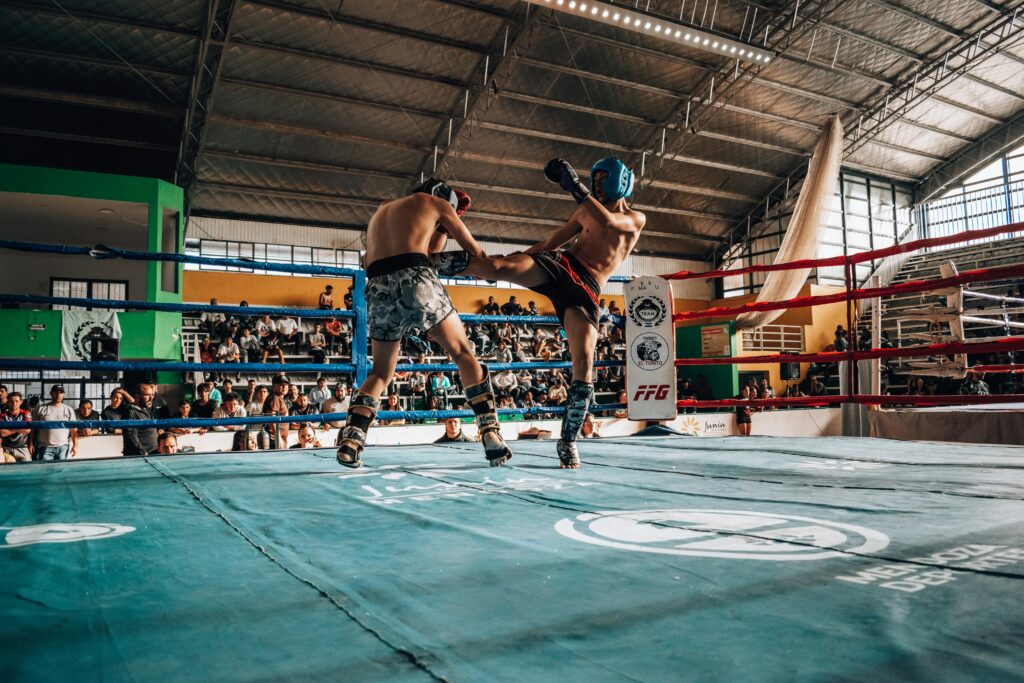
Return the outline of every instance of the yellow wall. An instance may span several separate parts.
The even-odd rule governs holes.
[[[343,296],[351,281],[343,279],[274,276],[224,272],[184,271],[183,300],[194,302],[205,302],[214,297],[222,304],[236,304],[245,299],[252,305],[261,305],[306,308],[317,307],[319,294],[328,283],[334,286],[336,306],[341,306]],[[785,311],[776,324],[803,325],[806,352],[819,352],[833,342],[835,327],[840,324],[846,327],[846,303],[842,302]],[[524,305],[531,300],[535,301],[541,314],[554,315],[554,309],[546,298],[529,291],[485,288],[455,285],[447,288],[457,311],[464,313],[476,313],[492,294],[500,305],[513,295]],[[733,306],[755,300],[755,296],[711,300],[675,299],[675,312],[702,310],[710,307]],[[768,371],[772,387],[781,394],[786,384],[781,378],[779,365],[739,364],[739,371]],[[798,296],[821,295],[844,291],[840,288],[806,284]],[[617,302],[620,308],[624,306],[624,297],[617,295],[606,295],[604,299]],[[707,324],[736,317],[695,321],[691,324]],[[753,352],[739,351],[739,355],[760,355]],[[802,364],[801,375],[805,374],[809,364]]]

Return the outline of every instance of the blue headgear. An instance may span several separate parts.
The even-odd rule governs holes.
[[[607,157],[600,160],[593,165],[590,172],[591,184],[591,191],[595,192],[594,177],[597,171],[604,171],[608,174],[602,184],[603,196],[603,201],[608,202],[631,196],[634,185],[634,174],[623,162],[614,157]]]
[[[440,197],[450,203],[456,211],[459,207],[459,200],[454,190],[443,181],[433,178],[429,178],[421,185],[413,190],[413,194],[422,192],[431,195]]]

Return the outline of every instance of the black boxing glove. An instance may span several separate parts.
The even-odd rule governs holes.
[[[544,168],[544,175],[549,181],[559,185],[573,196],[577,203],[582,203],[591,192],[581,180],[570,164],[564,160],[556,158],[549,161]]]

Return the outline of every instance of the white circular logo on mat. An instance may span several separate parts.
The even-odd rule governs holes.
[[[13,547],[44,543],[65,543],[99,539],[123,535],[135,531],[134,527],[115,524],[89,523],[75,523],[73,524],[46,524],[9,528],[4,538],[5,543],[0,546]]]
[[[568,538],[590,544],[631,551],[674,555],[776,561],[819,560],[839,556],[845,552],[870,553],[879,551],[889,545],[889,538],[880,532],[862,527],[805,517],[748,511],[724,510],[674,509],[592,513],[582,514],[573,519],[563,519],[555,524],[555,530]]]

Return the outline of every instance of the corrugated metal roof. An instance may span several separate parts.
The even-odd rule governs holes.
[[[353,227],[365,223],[377,201],[406,191],[438,162],[438,172],[473,191],[477,215],[471,226],[485,239],[535,241],[566,217],[572,205],[539,174],[547,158],[564,156],[583,170],[598,157],[613,153],[645,173],[634,201],[649,213],[649,232],[639,249],[704,256],[787,175],[804,165],[829,114],[840,114],[854,141],[860,117],[976,31],[1011,14],[1020,2],[989,0],[806,0],[794,17],[797,0],[720,0],[716,3],[652,0],[649,14],[709,30],[724,37],[761,44],[769,21],[779,25],[767,42],[785,46],[785,54],[729,83],[737,65],[723,56],[514,0],[354,0],[328,5],[318,0],[61,0],[10,0],[0,7],[0,96],[6,116],[0,139],[5,159],[148,175],[186,182],[192,212]],[[978,58],[925,101],[908,109],[847,159],[851,167],[903,179],[918,179],[1024,109],[1024,48],[1006,39],[996,53]]]

